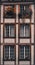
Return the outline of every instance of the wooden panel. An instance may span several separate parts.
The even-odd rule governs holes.
[[[20,43],[30,43],[30,39],[20,39]]]
[[[10,37],[10,39],[6,38],[5,40],[4,38],[4,43],[15,43],[15,39],[11,39]]]
[[[4,19],[4,23],[15,23],[15,19],[10,19],[6,18],[8,19]]]
[[[30,65],[30,61],[19,61],[19,65]]]
[[[20,19],[20,23],[30,23],[30,19],[22,19],[24,20]]]
[[[15,62],[13,61],[4,61],[4,65],[15,65]]]

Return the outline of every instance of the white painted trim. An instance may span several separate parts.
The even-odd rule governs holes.
[[[3,23],[3,5],[1,5],[1,23]]]
[[[16,65],[18,65],[18,45],[16,45]]]
[[[18,24],[16,24],[16,43],[18,43]]]

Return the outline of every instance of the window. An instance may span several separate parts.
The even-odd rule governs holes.
[[[16,16],[16,9],[15,5],[8,5],[4,6],[4,17],[7,18],[15,18]]]
[[[28,24],[20,24],[20,36],[18,36],[22,38],[25,37],[30,37],[30,25]]]
[[[20,45],[19,48],[19,60],[30,60],[30,47],[28,46]]]
[[[4,28],[4,37],[10,37],[14,38],[15,36],[15,25],[13,24],[6,24]]]
[[[15,58],[15,49],[14,45],[10,46],[6,46],[8,45],[4,46],[4,60],[13,60],[14,62]]]
[[[32,11],[30,5],[21,5],[23,4],[19,5],[20,7],[20,13],[18,14],[19,18],[25,18],[23,17],[30,18],[32,14]]]

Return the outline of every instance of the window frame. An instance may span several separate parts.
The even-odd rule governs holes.
[[[3,61],[15,61],[16,59],[16,54],[15,52],[16,48],[15,50],[15,45],[4,45],[3,48]],[[14,46],[14,52],[15,58],[14,56],[15,59],[11,59],[11,56],[9,60],[9,58],[7,59],[4,58],[5,51],[4,53],[5,49],[5,46],[12,47],[10,46]]]
[[[25,46],[23,47],[28,46],[29,46],[30,50],[30,58],[31,56],[31,50],[30,45],[19,45],[19,49],[18,58],[19,61],[30,61],[32,59],[28,58],[30,59],[21,59],[19,58],[20,54],[20,46]]]
[[[11,23],[13,24],[9,24],[8,23],[4,24],[4,30],[3,37],[5,38],[16,38],[16,32],[15,29],[16,31],[15,24]],[[7,37],[4,35],[6,30],[5,31],[5,27],[7,24],[9,28],[10,25],[13,25],[14,26],[14,37],[13,36],[11,37],[9,36],[9,32],[8,34],[8,37]],[[8,29],[8,31],[9,31],[9,30]],[[10,30],[10,32],[11,32],[11,31]]]
[[[20,23],[20,25],[19,25],[19,38],[31,38],[31,27],[30,27],[30,24],[27,23]],[[24,25],[24,28],[26,25],[29,25],[29,34],[30,36],[24,36],[22,37],[20,36],[20,27],[21,25]],[[26,30],[26,29],[25,30]],[[26,32],[26,31],[25,32]]]
[[[20,6],[20,13],[18,15],[19,19],[22,18],[22,19],[25,18],[29,18],[30,20],[32,13],[32,9],[28,7],[30,7],[29,3],[28,5],[24,5],[22,3]],[[25,11],[27,10],[29,9],[31,11],[28,13]],[[21,5],[24,7],[25,8],[21,8]],[[22,14],[21,12],[22,10]],[[25,10],[23,10],[23,9],[24,9]],[[24,14],[23,12],[24,11]],[[29,15],[29,13],[30,13],[30,14]]]
[[[12,19],[15,19],[16,18],[16,13],[14,13],[15,15],[12,15],[13,17],[9,17],[7,16],[7,17],[5,16],[5,8],[6,6],[13,6],[13,9],[15,6],[14,6],[16,4],[4,5],[4,12],[3,12],[3,16],[4,18],[12,18]],[[14,16],[15,16],[15,17]]]

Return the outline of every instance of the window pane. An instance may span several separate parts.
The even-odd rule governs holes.
[[[27,25],[25,27],[25,37],[30,37],[30,27],[31,26]]]
[[[11,60],[15,60],[15,57],[14,46],[10,46],[10,56]]]
[[[4,60],[15,60],[15,55],[14,46],[11,45],[10,47],[9,45],[7,46],[8,45],[4,46]]]
[[[32,14],[32,10],[30,6],[31,5],[20,5],[19,4],[20,8],[19,18],[30,18]]]
[[[23,59],[24,59],[24,46],[20,46],[19,58],[20,60]]]
[[[23,5],[19,5],[20,7],[19,18],[22,18],[23,17],[24,7]]]
[[[4,6],[5,8],[4,13],[4,17],[7,18],[15,18],[16,16],[16,9],[15,5],[12,5],[8,6]]]
[[[23,45],[19,46],[19,60],[30,60],[30,47],[28,46]]]
[[[9,48],[10,47],[6,46],[4,48],[4,58],[6,61],[9,57]]]
[[[10,37],[15,37],[15,32],[14,29],[15,31],[15,26],[13,25],[11,25],[10,28]]]
[[[5,33],[4,34],[5,37],[9,37],[9,26],[7,25],[5,25],[4,30]]]
[[[11,25],[6,24],[4,28],[4,36],[7,37],[15,37],[15,26],[13,24]]]
[[[24,37],[24,26],[22,25],[20,25],[20,37]]]
[[[26,24],[20,24],[20,37],[30,37],[30,25]]]
[[[30,48],[31,47],[27,46],[25,48],[25,59],[30,59]]]

